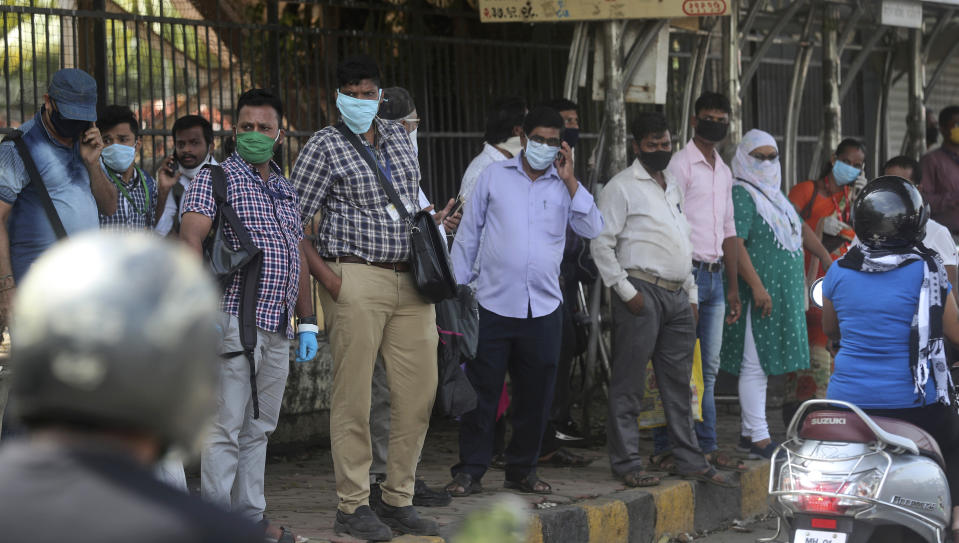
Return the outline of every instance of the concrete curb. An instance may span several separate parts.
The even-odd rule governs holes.
[[[657,541],[664,536],[675,537],[681,534],[719,528],[723,522],[756,516],[767,512],[767,489],[770,465],[768,461],[748,463],[749,469],[740,475],[740,486],[736,488],[724,488],[701,482],[667,479],[659,486],[641,490],[626,490],[602,497],[573,504],[534,512],[529,529],[528,543],[646,543]],[[444,538],[404,536],[393,541],[407,543],[441,543]]]

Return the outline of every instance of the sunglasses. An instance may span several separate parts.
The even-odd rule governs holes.
[[[765,154],[755,153],[750,153],[750,156],[758,160],[763,161],[776,161],[779,157],[778,153]]]
[[[544,144],[553,147],[560,147],[562,142],[561,138],[552,138],[548,139],[538,135],[534,135],[527,138],[532,141],[540,144]]]

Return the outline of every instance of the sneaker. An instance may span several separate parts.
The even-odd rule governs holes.
[[[555,435],[556,439],[565,442],[568,444],[572,444],[585,441],[585,439],[573,420],[568,420],[566,423],[556,426]]]
[[[452,496],[444,490],[434,490],[428,487],[426,483],[421,479],[416,479],[414,489],[414,494],[412,500],[413,506],[424,507],[443,507],[449,505],[452,500]]]
[[[368,541],[390,541],[393,537],[391,528],[377,517],[370,507],[365,505],[357,508],[353,514],[348,514],[340,510],[337,511],[334,529],[337,536],[346,534],[358,539]]]
[[[429,519],[421,518],[413,506],[397,507],[381,502],[378,506],[376,511],[383,523],[396,532],[400,534],[408,534],[426,536],[431,536],[438,535],[438,526],[436,522]]]
[[[741,435],[738,443],[736,447],[736,451],[743,453],[749,453],[752,448],[752,442],[750,437],[744,436]]]

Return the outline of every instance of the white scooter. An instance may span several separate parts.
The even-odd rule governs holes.
[[[934,439],[920,427],[895,419],[868,415],[851,403],[832,400],[809,400],[799,408],[787,429],[786,440],[777,450],[772,459],[769,484],[769,505],[779,518],[779,532],[768,541],[786,541],[790,543],[892,543],[909,542],[952,543],[950,525],[952,506],[941,452]],[[821,278],[810,289],[811,299],[821,308]]]

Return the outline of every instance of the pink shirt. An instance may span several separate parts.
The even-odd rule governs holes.
[[[700,150],[691,139],[682,150],[673,155],[667,170],[676,180],[684,194],[686,218],[690,225],[694,260],[711,263],[719,261],[723,255],[722,244],[725,239],[736,235],[734,212],[731,193],[733,177],[730,169],[723,161],[718,152],[714,150],[716,169],[711,167]]]

